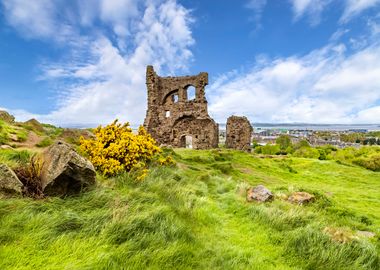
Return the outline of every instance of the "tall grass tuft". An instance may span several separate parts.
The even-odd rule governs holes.
[[[332,269],[350,269],[354,270],[359,269],[371,269],[375,270],[379,269],[380,263],[380,255],[374,245],[368,244],[368,242],[357,240],[347,243],[334,242],[329,236],[321,231],[321,227],[317,226],[308,226],[304,228],[300,228],[289,233],[286,240],[286,250],[287,256],[291,258],[297,265],[304,269]]]

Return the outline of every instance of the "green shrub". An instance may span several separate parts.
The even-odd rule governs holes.
[[[279,155],[281,152],[280,146],[278,145],[274,145],[268,144],[264,146],[259,146],[255,148],[255,153],[267,155]]]
[[[343,149],[340,149],[334,152],[331,152],[330,156],[335,160],[341,164],[354,164],[365,168],[371,170],[375,171],[379,171],[380,164],[379,166],[380,147],[374,146],[364,146],[358,149],[352,147],[348,147]]]
[[[325,150],[320,148],[316,149],[319,151],[319,155],[318,159],[321,160],[325,160],[327,159],[327,155]]]
[[[319,158],[320,154],[318,150],[319,149],[317,149],[310,147],[302,147],[298,149],[292,154],[296,157],[309,158],[315,158],[315,159]]]
[[[367,158],[363,158],[363,157],[353,160],[353,163],[357,165],[361,166],[367,169],[374,171],[380,171],[380,154],[375,154],[377,155],[373,155]]]
[[[292,142],[289,136],[287,135],[280,135],[276,140],[276,144],[279,145],[281,151],[285,151],[291,147],[292,146]]]
[[[311,147],[308,141],[306,140],[300,140],[299,142],[295,144],[293,148],[295,149],[293,150],[296,150],[302,148]]]
[[[45,147],[50,146],[53,142],[53,140],[49,137],[45,137],[44,139],[37,144],[35,145],[38,147]]]
[[[252,147],[253,149],[261,145],[258,144],[258,140],[257,139],[253,139],[252,142]]]

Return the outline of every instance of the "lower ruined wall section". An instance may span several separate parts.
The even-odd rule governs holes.
[[[253,129],[249,121],[246,117],[231,116],[227,119],[226,130],[226,147],[229,148],[246,151],[251,151],[251,138]]]
[[[204,118],[194,118],[190,116],[189,117],[185,116],[177,120],[172,129],[172,135],[171,139],[173,147],[186,147],[186,137],[191,137],[192,144],[192,148],[197,149],[207,149],[214,148],[218,147],[218,141],[219,137],[218,132],[218,124],[216,124],[214,120],[208,117]]]

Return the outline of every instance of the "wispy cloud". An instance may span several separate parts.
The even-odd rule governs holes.
[[[357,16],[364,11],[370,8],[372,8],[380,4],[380,0],[346,0],[346,3],[344,12],[341,18],[341,22],[346,22],[353,18],[353,17]]]
[[[262,27],[261,22],[262,14],[265,7],[267,3],[267,0],[249,0],[246,4],[246,6],[245,7],[253,11],[253,14],[252,19],[255,24],[256,31]]]
[[[290,0],[293,9],[294,15],[294,20],[297,21],[303,17],[308,16],[311,25],[314,26],[319,24],[321,20],[321,15],[325,7],[333,1],[331,0]]]
[[[61,40],[65,39],[64,45],[68,52],[63,62],[53,62],[48,59],[41,65],[41,71],[40,80],[51,81],[58,85],[56,89],[56,95],[57,104],[56,109],[47,115],[39,115],[38,119],[62,125],[86,123],[94,124],[109,122],[116,118],[134,123],[141,123],[145,115],[146,101],[145,71],[146,65],[153,64],[157,70],[169,74],[186,69],[187,63],[193,58],[190,48],[194,43],[190,26],[193,20],[188,10],[174,0],[146,1],[128,0],[108,1],[104,0],[94,1],[78,1],[78,6],[66,7],[66,12],[57,15],[56,10],[63,8],[59,1],[47,8],[43,5],[43,1],[21,1],[12,5],[5,3],[7,16],[9,23],[27,37],[56,40],[57,29],[65,28],[70,20],[70,35],[61,35]],[[40,23],[29,24],[39,12],[44,21],[50,28],[44,30]],[[38,3],[38,7],[33,7],[36,13],[30,12],[26,3]],[[92,29],[84,34],[79,31],[80,27]],[[9,19],[14,14],[24,14],[15,19]],[[22,112],[20,117],[27,117],[28,113]],[[96,26],[100,23],[105,25],[101,29]]]
[[[380,0],[346,0],[342,1],[332,0],[289,0],[292,6],[294,14],[294,20],[297,21],[304,17],[309,18],[311,26],[317,26],[320,22],[322,17],[322,13],[330,4],[335,3],[339,4],[343,7],[342,14],[340,19],[340,23],[345,23],[349,21],[363,12],[380,4]]]

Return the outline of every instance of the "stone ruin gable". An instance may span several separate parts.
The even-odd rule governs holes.
[[[226,141],[225,143],[227,148],[236,149],[246,151],[251,151],[251,140],[253,129],[249,121],[246,117],[231,116],[227,119],[226,130]]]
[[[208,115],[207,102],[205,95],[205,87],[208,83],[208,73],[202,72],[195,76],[171,77],[161,77],[156,74],[152,66],[147,66],[146,81],[148,93],[148,105],[146,117],[144,123],[146,129],[159,144],[163,144],[170,145],[174,147],[186,147],[186,136],[192,138],[192,148],[197,149],[203,149],[216,148],[218,145],[218,126],[212,118]],[[195,87],[195,98],[191,100],[188,99],[188,91],[189,87]]]

